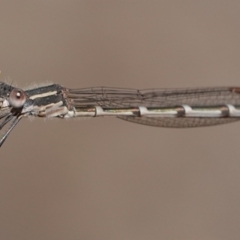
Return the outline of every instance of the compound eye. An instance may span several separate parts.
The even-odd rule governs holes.
[[[10,105],[14,108],[21,108],[23,106],[27,99],[27,97],[24,91],[20,89],[13,89],[10,93],[9,97],[9,101]]]

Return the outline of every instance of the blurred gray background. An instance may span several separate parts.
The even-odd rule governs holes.
[[[179,130],[148,127],[130,123],[113,118],[95,118],[88,120],[22,120],[15,129],[0,150],[0,239],[9,240],[15,239],[74,240],[78,239],[99,240],[137,240],[156,239],[200,240],[240,239],[240,123],[204,128]],[[102,0],[86,1],[68,0],[14,1],[0,0],[0,68],[2,72],[1,81],[7,81],[19,87],[52,82],[73,88],[101,86],[136,88],[151,88],[211,86],[240,86],[240,2],[219,0],[203,1]]]

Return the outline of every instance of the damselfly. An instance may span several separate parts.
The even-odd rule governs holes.
[[[69,89],[57,84],[53,84],[26,90],[19,89],[0,81],[0,130],[4,128],[7,129],[0,138],[0,147],[11,131],[22,118],[28,116],[48,118],[56,117],[61,118],[112,116],[128,121],[145,125],[158,127],[181,128],[206,126],[222,124],[240,120],[240,87],[227,87],[205,88],[183,89],[153,89],[141,90],[101,87],[76,89]]]

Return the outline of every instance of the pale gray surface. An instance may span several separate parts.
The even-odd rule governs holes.
[[[176,130],[146,127],[110,118],[100,118],[86,121],[80,120],[67,121],[55,120],[49,121],[37,120],[33,121],[25,120],[21,121],[0,150],[0,239],[9,240],[17,239],[26,240],[38,239],[65,240],[85,239],[90,240],[144,240],[148,239],[189,240],[236,240],[240,238],[240,162],[239,157],[240,123],[224,126],[185,130]],[[142,1],[97,1],[63,1],[58,0],[40,1],[1,1],[0,18],[0,69],[2,73],[2,79],[24,87],[31,83],[56,82],[68,87],[104,86],[141,88],[182,87],[240,85],[240,1]]]

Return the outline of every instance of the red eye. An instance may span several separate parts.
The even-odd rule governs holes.
[[[20,89],[13,89],[10,93],[9,97],[9,101],[10,105],[14,108],[21,108],[23,106],[27,99],[27,97],[24,91]]]

